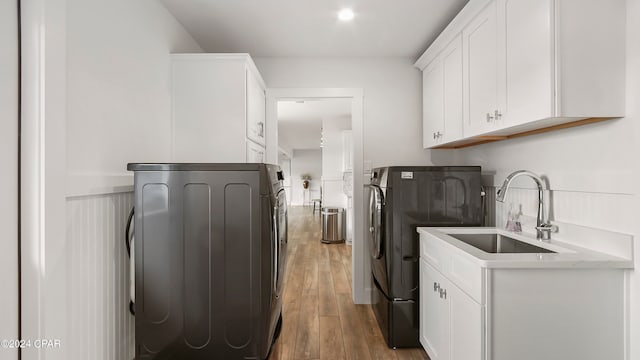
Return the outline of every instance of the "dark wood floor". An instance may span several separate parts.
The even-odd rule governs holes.
[[[389,349],[383,339],[370,305],[355,305],[352,300],[351,277],[351,247],[344,244],[321,244],[320,216],[317,211],[313,215],[311,207],[289,207],[289,241],[287,274],[285,280],[283,319],[284,324],[280,338],[274,347],[270,359],[398,359],[430,359],[422,349]]]

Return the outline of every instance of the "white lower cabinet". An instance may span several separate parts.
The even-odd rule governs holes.
[[[426,262],[421,259],[420,264],[421,287],[420,298],[420,340],[432,360],[482,360],[482,306],[467,295]]]
[[[627,316],[624,304],[624,269],[600,267],[591,268],[551,267],[541,255],[539,268],[529,263],[520,267],[505,254],[507,267],[488,267],[467,252],[432,235],[420,233],[420,297],[419,301],[420,341],[431,360],[562,360],[570,359],[591,360],[624,360],[625,330],[624,320]],[[547,262],[552,262],[554,257],[549,257]]]
[[[456,285],[451,285],[447,290],[451,310],[450,315],[450,351],[452,360],[478,360],[483,359],[482,353],[483,325],[483,307],[462,291]]]
[[[450,302],[440,296],[439,289],[444,285],[445,289],[447,284],[446,279],[423,260],[420,260],[420,279],[421,283],[420,298],[420,342],[425,348],[432,360],[441,360],[450,359],[449,345],[450,327]]]

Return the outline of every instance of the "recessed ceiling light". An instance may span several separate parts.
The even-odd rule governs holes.
[[[354,17],[354,13],[352,9],[348,8],[344,8],[338,12],[338,18],[342,21],[349,21],[353,19]]]

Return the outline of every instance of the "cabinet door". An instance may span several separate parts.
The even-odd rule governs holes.
[[[448,287],[446,279],[436,270],[428,264],[424,260],[420,260],[420,330],[420,341],[423,346],[432,360],[450,360],[450,323],[449,319],[450,313],[449,302],[446,297],[441,296],[440,289],[445,289]]]
[[[452,285],[447,288],[447,294],[451,309],[450,324],[450,332],[451,360],[483,360],[483,318],[482,307],[470,297],[456,286]]]
[[[453,40],[443,52],[442,57],[443,79],[444,77],[443,88],[444,95],[443,108],[443,131],[442,142],[447,142],[460,139],[463,135],[462,126],[463,128],[463,77],[462,38],[460,34]]]
[[[263,146],[257,144],[250,140],[247,140],[247,154],[246,161],[249,163],[265,163],[265,150]]]
[[[497,78],[497,24],[496,3],[492,0],[463,31],[463,45],[465,50],[464,67],[465,73],[463,77],[467,82],[464,103],[465,117],[464,136],[470,136],[489,131],[496,126],[495,112],[497,111],[497,93],[498,89]]]
[[[441,135],[444,131],[444,95],[443,82],[444,82],[442,61],[440,55],[423,70],[423,147],[426,148],[437,145],[440,141]]]
[[[265,92],[260,82],[252,71],[246,69],[246,105],[247,137],[257,143],[263,145],[265,144]]]
[[[498,12],[499,26],[498,33],[504,35],[499,37],[499,41],[506,43],[497,45],[500,51],[499,66],[504,77],[500,84],[505,86],[505,90],[500,92],[504,97],[498,100],[504,104],[498,107],[503,115],[505,125],[509,126],[542,119],[553,116],[553,60],[552,45],[552,0],[498,0]]]

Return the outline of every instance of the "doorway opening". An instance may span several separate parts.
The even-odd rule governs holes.
[[[340,233],[336,240],[341,239],[351,245],[353,237],[353,166],[351,99],[335,98],[336,99],[288,100],[279,100],[277,105],[278,111],[278,146],[280,166],[284,168],[285,174],[289,173],[284,183],[291,206],[311,206],[313,214],[321,214],[323,207],[341,209]]]
[[[289,198],[292,206],[314,206],[313,199],[320,199],[323,207],[338,207],[346,209],[346,242],[352,246],[352,277],[353,301],[357,304],[371,304],[371,286],[369,261],[365,250],[363,225],[364,215],[364,203],[363,138],[362,134],[363,114],[363,89],[292,89],[267,89],[267,122],[276,122],[279,126],[270,127],[272,132],[267,134],[267,161],[280,164],[285,172],[290,171],[289,182],[285,182],[289,192]]]

